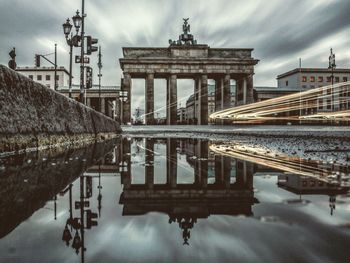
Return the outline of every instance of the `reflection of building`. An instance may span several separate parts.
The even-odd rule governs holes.
[[[251,166],[243,161],[236,168],[238,172],[235,177],[235,180],[231,180],[231,158],[222,156],[215,156],[215,179],[208,181],[208,141],[204,140],[185,140],[179,145],[177,139],[166,139],[166,183],[157,185],[154,181],[154,139],[145,139],[145,183],[139,184],[132,182],[130,165],[131,161],[130,156],[131,140],[124,139],[122,148],[126,151],[119,155],[121,159],[118,163],[124,163],[129,166],[125,173],[123,171],[121,178],[123,186],[123,191],[120,197],[120,203],[123,204],[123,215],[141,215],[152,211],[165,213],[169,215],[169,223],[177,222],[183,233],[184,244],[187,244],[190,237],[190,230],[199,218],[206,218],[213,214],[219,214],[234,215],[243,214],[248,216],[252,215],[252,205],[258,201],[254,198],[253,187],[253,170]],[[191,156],[191,162],[193,166],[194,183],[179,183],[177,177],[177,159],[179,150]]]
[[[278,186],[286,189],[297,194],[322,194],[331,195],[344,194],[350,189],[346,187],[340,187],[342,186],[332,184],[319,180],[316,178],[311,178],[311,177],[294,174],[282,174],[278,176]]]
[[[54,89],[54,80],[55,72],[54,67],[18,67],[17,66],[16,71],[22,74],[36,82],[37,82],[51,89]],[[63,67],[57,67],[57,85],[58,87],[63,86],[68,86],[69,84],[69,72]]]
[[[336,196],[342,194],[346,194],[350,188],[324,182],[315,178],[294,174],[282,174],[278,176],[278,186],[296,194],[301,195],[329,195],[329,203],[331,214],[332,215],[335,208]]]

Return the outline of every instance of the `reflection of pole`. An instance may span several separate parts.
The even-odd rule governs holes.
[[[84,221],[85,223],[84,216],[84,176],[80,176],[80,224],[81,240],[82,244],[81,249],[81,261],[84,262],[84,253],[85,249],[84,238]]]
[[[69,189],[69,205],[70,219],[74,218],[73,217],[72,202],[72,186],[74,185],[70,184]]]
[[[58,219],[57,218],[57,205],[56,201],[57,199],[57,195],[55,195],[54,200],[54,220]]]

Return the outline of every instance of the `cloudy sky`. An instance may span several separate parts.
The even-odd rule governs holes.
[[[181,30],[183,17],[190,17],[191,32],[200,43],[205,43],[212,47],[238,48],[243,47],[254,48],[253,56],[260,60],[254,78],[254,84],[258,86],[276,86],[276,75],[298,66],[298,59],[302,58],[302,67],[328,67],[328,56],[330,47],[334,48],[338,67],[350,67],[350,0],[190,0],[86,0],[86,34],[98,38],[103,51],[103,85],[119,85],[121,74],[118,60],[121,56],[121,48],[125,46],[166,47],[169,39],[177,39]],[[17,49],[17,66],[33,66],[35,53],[49,53],[53,51],[54,43],[58,43],[58,63],[68,68],[69,52],[62,31],[62,23],[69,17],[73,16],[76,10],[81,8],[81,0],[0,0],[0,63],[7,65],[9,52],[14,45]],[[136,79],[133,83],[133,94],[132,107],[144,107],[144,82]],[[192,84],[190,80],[178,81],[178,95],[183,106],[189,94],[193,93]],[[165,105],[165,82],[160,80],[155,83],[156,109]],[[92,57],[92,65],[96,67],[95,71],[97,75],[96,52]],[[73,74],[77,77],[78,68],[74,68]]]

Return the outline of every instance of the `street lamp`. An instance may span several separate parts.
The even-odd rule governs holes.
[[[70,19],[68,18],[64,24],[62,25],[67,44],[70,46],[70,55],[69,74],[70,74],[69,81],[69,98],[73,97],[72,96],[72,65],[73,47],[78,47],[80,46],[79,42],[80,42],[79,30],[81,26],[82,18],[79,14],[79,11],[77,10],[75,15],[72,17],[73,23],[73,25],[70,23]],[[74,24],[74,26],[76,30],[76,34],[74,36],[71,32],[71,31],[73,27]]]
[[[76,29],[78,35],[79,28],[80,29],[82,22],[82,18],[79,14],[79,12],[77,9],[76,14],[76,15],[72,17],[73,23]]]
[[[332,70],[331,71],[331,110],[334,111],[334,97],[333,92],[334,76],[334,69],[336,68],[335,59],[335,53],[334,55],[333,50],[331,47],[330,52],[329,61],[329,65],[328,69]]]

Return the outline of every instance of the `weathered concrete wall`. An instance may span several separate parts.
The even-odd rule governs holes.
[[[0,64],[0,152],[10,151],[39,146],[77,140],[95,138],[102,134],[120,133],[121,129],[118,123],[102,114],[46,87],[29,79]]]

